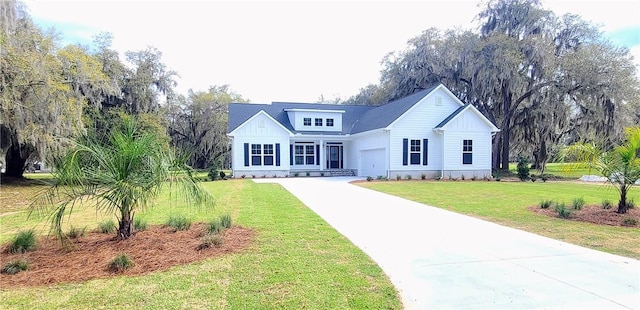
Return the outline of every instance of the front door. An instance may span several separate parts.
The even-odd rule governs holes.
[[[335,146],[331,145],[333,146],[329,146],[329,159],[328,168],[331,169],[341,169],[343,168],[342,163],[342,146]]]

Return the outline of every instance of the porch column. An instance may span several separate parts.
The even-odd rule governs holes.
[[[325,169],[325,156],[326,151],[323,138],[320,141],[320,163],[320,171],[326,170]]]

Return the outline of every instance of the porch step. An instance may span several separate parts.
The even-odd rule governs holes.
[[[354,176],[356,175],[354,170],[350,169],[343,169],[339,170],[331,170],[329,171],[331,176]]]

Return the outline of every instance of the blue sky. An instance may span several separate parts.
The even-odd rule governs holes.
[[[26,0],[29,12],[36,22],[44,27],[54,26],[61,34],[63,43],[91,43],[93,35],[103,31],[112,33],[114,37],[113,47],[121,52],[154,46],[163,53],[163,63],[180,74],[177,91],[184,94],[188,89],[205,90],[211,85],[229,84],[232,89],[254,102],[289,101],[314,102],[322,95],[326,98],[338,97],[345,99],[357,93],[361,87],[378,81],[381,66],[380,62],[387,53],[405,49],[407,40],[432,27],[447,29],[457,27],[468,29],[477,27],[474,18],[480,10],[476,1],[462,0],[447,1],[443,0],[397,2],[341,1],[286,1],[282,2],[262,1],[174,1],[142,0],[135,1],[113,0]],[[595,1],[559,0],[545,0],[542,5],[558,15],[569,13],[577,14],[601,27],[607,37],[617,44],[628,47],[640,65],[640,0]]]

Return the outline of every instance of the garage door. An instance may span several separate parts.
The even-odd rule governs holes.
[[[381,149],[377,149],[361,151],[361,168],[359,171],[359,176],[369,176],[373,177],[382,176],[387,176],[387,172],[385,156],[385,149],[383,148]]]

